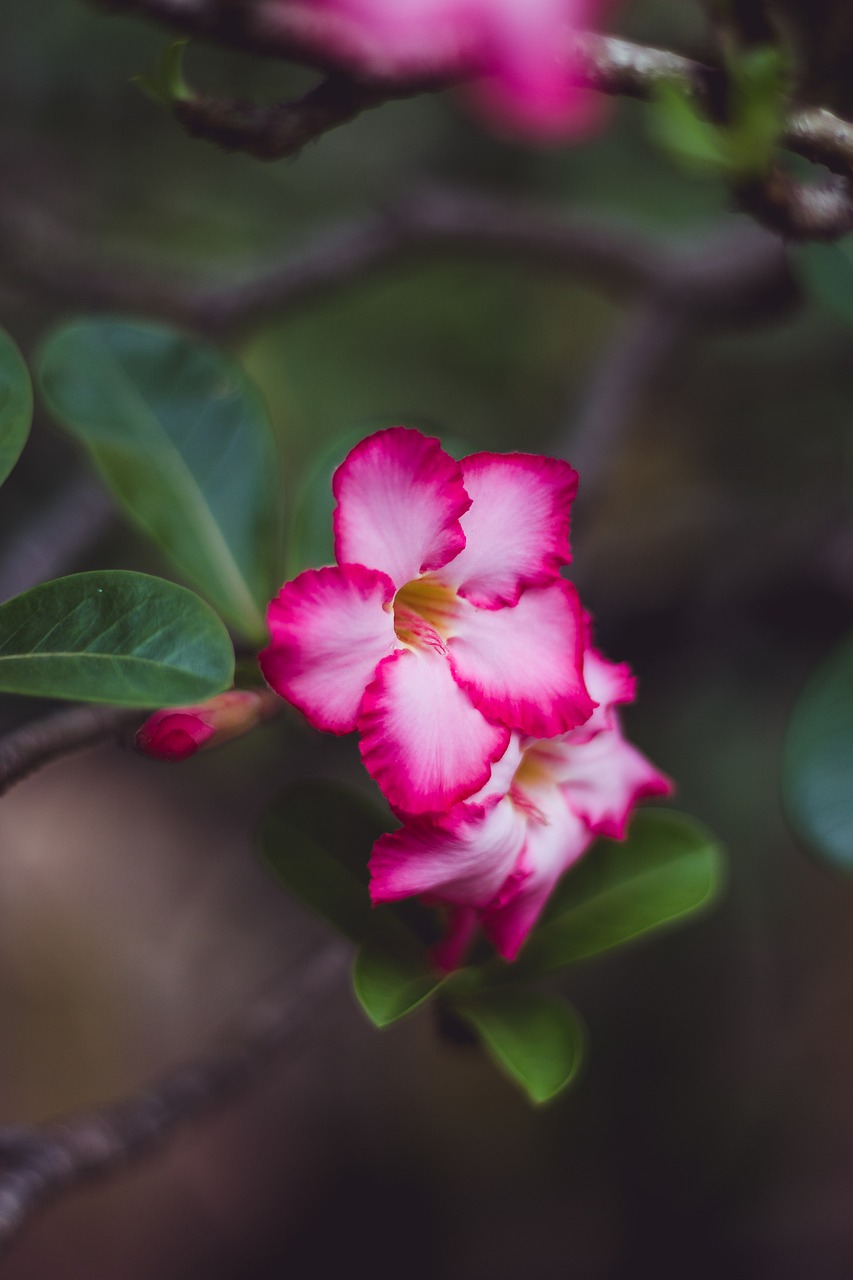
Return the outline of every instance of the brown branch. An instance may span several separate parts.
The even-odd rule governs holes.
[[[107,706],[81,705],[61,710],[33,721],[0,738],[0,796],[41,767],[64,755],[111,740],[119,740],[131,726],[140,722],[145,712]]]
[[[19,209],[14,219],[7,217],[0,252],[4,274],[21,287],[78,308],[124,312],[166,320],[199,333],[219,335],[242,331],[357,281],[368,274],[416,254],[463,250],[487,255],[524,257],[536,265],[565,271],[620,296],[630,296],[655,285],[670,256],[662,244],[619,225],[607,226],[601,219],[557,218],[522,205],[467,192],[429,189],[405,199],[379,213],[352,220],[322,232],[295,254],[263,263],[253,272],[218,283],[155,280],[126,264],[106,261],[81,250],[58,225],[36,240],[27,208]]]
[[[308,143],[349,122],[365,111],[382,105],[394,99],[414,96],[435,86],[427,81],[402,81],[397,88],[392,82],[360,81],[336,72],[299,99],[263,107],[251,102],[198,95],[174,102],[172,109],[175,116],[191,136],[214,142],[224,150],[245,152],[263,160],[275,160],[296,154]]]
[[[361,47],[356,60],[329,53],[327,15],[312,14],[304,5],[286,6],[275,0],[230,4],[217,0],[94,0],[109,11],[134,14],[164,23],[184,34],[209,39],[264,56],[286,58],[336,73],[299,102],[265,108],[202,98],[175,106],[176,113],[192,131],[229,146],[269,157],[291,154],[310,140],[382,102],[449,84],[463,76],[467,68],[418,67],[406,81],[388,71],[379,48],[372,59]],[[615,37],[585,32],[571,36],[566,51],[567,61],[588,87],[607,94],[650,99],[661,82],[677,82],[707,108],[722,89],[724,72],[669,51],[640,45]],[[853,222],[853,190],[832,183],[811,185],[773,174],[763,199],[753,184],[742,193],[744,207],[767,226],[795,239],[832,238],[845,234]],[[792,110],[781,139],[782,146],[847,178],[853,178],[853,125],[821,107]]]
[[[794,112],[789,116],[783,141],[788,149],[815,163],[821,164],[834,173],[847,177],[853,176],[853,126],[824,108],[804,108]]]
[[[0,1252],[4,1252],[41,1207],[62,1193],[134,1163],[176,1136],[186,1123],[224,1104],[255,1081],[263,1067],[281,1050],[294,1046],[306,1022],[316,1016],[318,1003],[328,998],[345,969],[346,955],[340,946],[329,946],[287,982],[286,988],[254,1011],[233,1041],[216,1053],[172,1071],[156,1083],[137,1094],[104,1109],[91,1111],[45,1126],[0,1128]]]
[[[849,179],[838,176],[831,177],[825,182],[810,184],[800,182],[776,167],[766,178],[742,184],[737,193],[741,205],[763,225],[793,240],[835,240],[853,230],[853,185]]]

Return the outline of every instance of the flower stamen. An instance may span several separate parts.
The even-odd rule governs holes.
[[[394,622],[397,638],[405,644],[417,647],[429,646],[445,651],[445,642],[450,636],[458,606],[455,591],[430,575],[406,583],[396,594],[393,602]]]

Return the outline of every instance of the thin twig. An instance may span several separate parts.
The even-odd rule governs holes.
[[[263,160],[276,160],[297,154],[310,142],[351,121],[364,112],[395,99],[412,97],[435,87],[433,82],[418,80],[401,81],[398,86],[391,82],[362,82],[340,72],[329,76],[299,99],[262,106],[249,101],[236,100],[200,94],[176,101],[172,108],[174,115],[191,136],[211,141],[226,150],[244,152]]]
[[[144,712],[106,706],[83,705],[63,709],[33,721],[0,738],[0,796],[41,767],[67,754],[105,742],[122,738],[126,730],[143,718]]]
[[[262,1003],[246,1020],[239,1034],[221,1050],[170,1072],[153,1085],[113,1105],[83,1113],[49,1125],[0,1129],[0,1252],[5,1251],[40,1208],[60,1194],[132,1164],[176,1136],[185,1124],[219,1107],[253,1083],[264,1066],[282,1049],[294,1046],[305,1023],[316,1016],[318,1004],[330,997],[343,972],[347,957],[340,945],[328,946],[289,979],[283,991]]]

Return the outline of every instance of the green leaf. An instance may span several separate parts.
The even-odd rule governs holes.
[[[287,575],[294,576],[306,568],[318,567],[334,563],[333,516],[335,502],[332,492],[332,479],[334,472],[349,452],[364,436],[364,431],[353,431],[342,436],[316,455],[301,484],[293,506],[287,541]]]
[[[728,123],[719,124],[707,119],[691,88],[679,81],[664,81],[655,86],[649,122],[654,139],[678,163],[689,169],[721,173],[740,179],[764,173],[772,160],[785,120],[789,67],[784,52],[775,45],[730,51],[727,61],[730,95]]]
[[[36,696],[103,702],[134,707],[183,705],[207,698],[231,686],[235,655],[222,622],[205,603],[187,589],[148,575],[123,570],[83,573],[45,583],[0,605],[0,691]]]
[[[5,330],[0,329],[0,483],[6,480],[18,459],[28,436],[32,419],[33,400],[31,383],[26,365],[16,345]]]
[[[838,319],[849,326],[853,326],[853,237],[849,236],[833,244],[814,243],[793,249],[792,258],[798,276],[810,294]]]
[[[707,830],[692,819],[668,810],[647,810],[637,813],[625,842],[602,841],[563,878],[544,920],[529,940],[514,969],[527,975],[550,971],[627,942],[693,913],[713,900],[723,877],[721,849]]]
[[[185,38],[169,44],[162,54],[154,74],[142,73],[131,77],[131,81],[158,105],[169,109],[179,102],[189,100],[192,96],[184,76],[184,57],[189,40]]]
[[[655,86],[648,121],[651,134],[656,143],[677,163],[689,169],[712,172],[725,170],[728,159],[724,136],[721,130],[701,115],[688,90],[679,83],[663,81]]]
[[[390,817],[354,788],[326,781],[310,781],[291,784],[277,797],[262,819],[258,835],[262,856],[278,880],[306,904],[354,941],[360,942],[372,927],[373,914],[368,889],[369,876],[367,865],[374,842],[391,826]]]
[[[104,319],[81,320],[64,326],[51,336],[41,354],[39,376],[43,393],[55,416],[87,447],[102,476],[136,522],[159,544],[178,568],[231,623],[259,642],[265,635],[263,609],[278,585],[275,476],[277,468],[267,412],[255,388],[236,364],[214,348],[163,327]]]
[[[763,45],[738,51],[729,57],[729,75],[731,84],[733,124],[728,131],[730,168],[737,175],[763,174],[767,169],[782,131],[785,119],[788,78],[788,60],[780,46]]]
[[[807,684],[797,703],[789,727],[784,756],[783,787],[787,810],[794,825],[801,834],[832,866],[849,874],[853,873],[853,640],[849,640],[823,663]]]
[[[441,982],[441,976],[428,964],[426,948],[416,935],[422,924],[419,914],[386,906],[374,909],[370,904],[368,862],[374,842],[394,824],[389,815],[357,789],[330,781],[307,781],[288,785],[263,816],[257,836],[262,856],[275,877],[304,903],[361,947],[354,966],[354,989],[366,1013],[377,1026],[383,1026],[401,1016],[423,1000]]]
[[[158,69],[158,79],[164,91],[172,102],[188,100],[192,96],[186,82],[184,74],[184,59],[189,40],[185,37],[170,43],[164,51],[161,57]]]
[[[354,990],[365,1013],[376,1026],[384,1027],[414,1009],[436,990],[444,978],[430,963],[426,950],[387,908],[378,908],[375,914],[377,918],[372,931],[359,949],[353,971]]]
[[[542,1104],[561,1092],[575,1077],[582,1059],[585,1036],[581,1022],[572,1006],[557,996],[522,987],[507,987],[485,990],[454,1005],[455,1010],[475,1029],[494,1061],[512,1080],[520,1085],[534,1103]]]

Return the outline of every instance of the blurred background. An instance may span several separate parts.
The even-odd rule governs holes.
[[[804,292],[748,328],[689,334],[629,405],[592,497],[576,509],[574,563],[604,651],[637,669],[641,697],[626,719],[632,738],[678,783],[677,806],[705,821],[729,847],[731,880],[723,904],[698,923],[580,968],[560,984],[587,1019],[591,1046],[583,1078],[552,1106],[534,1112],[477,1052],[442,1041],[427,1011],[377,1034],[343,985],[310,1021],[297,1055],[283,1054],[248,1093],[127,1172],[47,1208],[1,1266],[9,1279],[241,1280],[338,1274],[467,1280],[761,1277],[832,1280],[853,1275],[853,889],[798,847],[782,817],[779,781],[783,731],[803,679],[850,627],[853,585],[850,443],[853,337]],[[650,141],[644,107],[617,101],[605,133],[571,149],[532,150],[487,136],[445,96],[388,105],[325,137],[294,160],[268,165],[193,140],[129,82],[156,62],[168,33],[66,0],[3,0],[0,28],[0,319],[30,358],[54,322],[86,309],[59,277],[71,259],[132,263],[142,278],[213,280],[307,245],[320,230],[428,183],[472,187],[645,236],[663,252],[706,253],[709,234],[751,234],[719,182],[677,171]],[[215,1042],[234,1014],[324,940],[327,930],[275,886],[253,852],[253,829],[265,802],[283,782],[308,775],[362,779],[354,741],[329,742],[288,716],[235,745],[175,767],[109,748],[66,760],[19,786],[0,806],[0,1120],[29,1123],[120,1097]],[[629,302],[528,261],[450,252],[400,261],[242,334],[235,348],[268,400],[279,439],[284,522],[306,509],[305,484],[338,440],[398,421],[435,431],[461,447],[573,452],[574,434],[633,314]],[[0,554],[87,466],[40,408],[25,455],[3,491]],[[299,92],[312,78],[299,70],[192,45],[186,67],[192,84],[267,101]],[[695,54],[703,48],[699,5],[634,1],[615,15],[620,33]],[[159,573],[165,566],[120,520],[106,515],[99,538],[63,569],[120,565]],[[0,719],[8,727],[44,708],[6,698]]]

